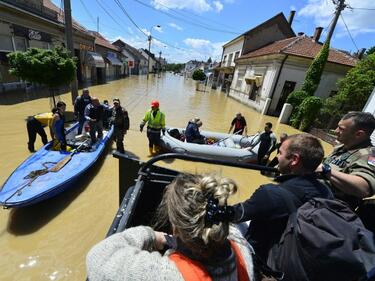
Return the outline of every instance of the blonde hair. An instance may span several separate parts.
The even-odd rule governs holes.
[[[210,256],[210,250],[214,249],[213,244],[223,244],[226,240],[229,233],[229,222],[225,221],[214,224],[207,223],[206,218],[207,213],[206,208],[208,199],[213,198],[218,200],[218,206],[226,206],[228,197],[237,191],[237,186],[233,180],[215,175],[203,175],[181,174],[175,178],[173,182],[167,186],[161,203],[158,210],[159,219],[168,219],[176,231],[180,240],[196,254],[203,257]]]

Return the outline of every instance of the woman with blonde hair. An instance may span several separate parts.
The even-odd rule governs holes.
[[[162,222],[169,222],[173,236],[168,235],[162,232],[154,231],[151,227],[143,226],[134,227],[113,235],[102,241],[91,249],[87,257],[87,273],[90,281],[103,280],[209,280],[231,280],[245,281],[254,280],[253,275],[252,249],[237,229],[229,224],[229,220],[232,214],[227,205],[228,197],[236,192],[237,186],[232,180],[211,175],[204,176],[200,175],[180,174],[172,183],[167,186],[161,203],[157,212],[157,221]],[[159,251],[167,249],[163,255]]]

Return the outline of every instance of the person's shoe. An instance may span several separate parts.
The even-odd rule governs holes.
[[[33,146],[28,145],[28,148],[29,152],[33,153],[34,151],[35,153],[35,150]]]
[[[152,147],[149,147],[149,157],[150,157],[154,156],[154,152]]]

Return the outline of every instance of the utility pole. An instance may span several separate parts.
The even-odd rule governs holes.
[[[162,52],[160,50],[159,52],[159,71],[158,78],[162,77],[161,76],[161,56]]]
[[[335,15],[326,38],[326,42],[330,41],[337,23],[337,22],[342,10],[344,10],[347,5],[345,4],[345,0],[333,0],[333,3],[337,5]]]
[[[66,46],[69,51],[71,56],[74,57],[73,33],[72,24],[71,9],[71,5],[70,0],[64,0],[64,6],[65,24],[66,42]],[[73,80],[71,83],[71,90],[72,104],[73,102],[73,105],[75,100],[78,95],[78,91],[77,74],[75,73]]]
[[[152,37],[151,39],[151,35],[149,35],[148,38],[149,43],[148,48],[148,59],[147,68],[148,66],[147,71],[147,80],[149,80],[149,71],[150,59],[150,55],[151,41]]]
[[[97,17],[97,33],[99,33],[99,17]]]

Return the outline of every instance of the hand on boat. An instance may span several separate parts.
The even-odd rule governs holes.
[[[145,126],[141,125],[140,126],[140,132],[142,132],[143,131],[143,127]]]
[[[165,128],[163,128],[162,131],[163,137],[165,134]]]

